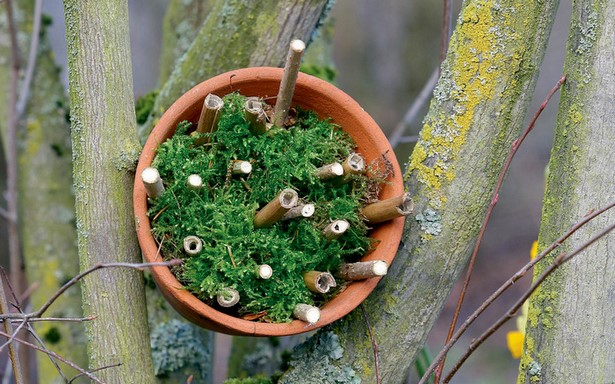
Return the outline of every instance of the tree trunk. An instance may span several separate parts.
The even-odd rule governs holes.
[[[532,3],[509,0],[491,1],[477,0],[465,2],[450,44],[449,52],[418,142],[410,159],[407,177],[407,188],[415,198],[415,216],[407,219],[403,242],[389,273],[363,305],[379,345],[380,375],[383,383],[403,383],[408,370],[424,342],[456,280],[466,264],[490,201],[493,189],[508,149],[520,131],[533,90],[557,4],[555,0]],[[352,314],[320,333],[296,353],[291,369],[282,379],[282,383],[302,383],[327,382],[325,377],[337,377],[341,383],[361,378],[365,382],[375,382],[374,354],[361,311],[356,309]]]
[[[291,40],[300,39],[308,42],[319,22],[324,19],[329,8],[331,0],[282,0],[276,1],[270,0],[257,2],[241,0],[218,0],[207,17],[198,35],[186,53],[178,62],[171,76],[161,90],[148,121],[139,128],[139,137],[143,144],[159,117],[179,96],[197,84],[215,75],[234,69],[252,66],[282,66]]]
[[[539,240],[540,248],[546,247],[590,211],[611,203],[615,199],[613,158],[615,158],[615,110],[613,102],[615,98],[615,2],[602,0],[575,1],[565,66],[567,81],[562,92],[554,144],[551,155]],[[555,383],[566,382],[593,383],[611,383],[615,377],[615,361],[613,351],[615,343],[615,251],[612,246],[615,234],[611,233],[552,274],[531,297],[526,332],[525,351],[520,364],[519,383]],[[583,244],[605,227],[615,221],[615,211],[611,210],[595,219],[582,230],[577,232],[549,257],[537,265],[535,275],[540,274],[560,253],[570,251]]]
[[[65,0],[69,69],[70,100],[78,242],[81,270],[86,269],[98,263],[113,262],[140,262],[141,258],[135,234],[132,205],[133,170],[139,153],[133,97],[128,26],[128,9],[126,0],[85,1],[81,0]],[[90,367],[97,368],[122,363],[120,367],[107,368],[96,373],[106,383],[151,383],[155,381],[150,350],[142,274],[134,270],[114,268],[101,270],[83,280],[83,314],[98,317],[86,325]]]

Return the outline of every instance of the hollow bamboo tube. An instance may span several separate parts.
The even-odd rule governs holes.
[[[263,208],[257,212],[254,218],[254,226],[257,228],[261,228],[270,226],[281,219],[287,211],[297,205],[298,200],[298,196],[297,192],[290,188],[284,190]]]
[[[324,236],[329,240],[333,240],[339,237],[346,232],[350,225],[346,220],[336,220],[329,224],[323,231]]]
[[[260,135],[267,131],[266,119],[266,115],[263,109],[262,103],[255,97],[249,97],[246,101],[244,107],[246,120],[250,123],[250,131],[254,134]]]
[[[323,180],[329,179],[341,176],[344,174],[344,170],[343,165],[337,162],[333,162],[335,163],[328,164],[318,168],[317,167],[316,174],[317,177]]]
[[[273,271],[271,267],[267,264],[263,264],[256,267],[256,274],[257,278],[262,279],[268,279],[273,275]]]
[[[345,280],[361,280],[373,277],[382,276],[386,275],[388,270],[388,266],[386,262],[382,260],[375,260],[371,261],[361,262],[343,264],[336,275]]]
[[[220,306],[225,307],[231,307],[238,303],[240,299],[240,296],[238,291],[232,288],[223,288],[217,295],[217,301]]]
[[[329,292],[331,288],[333,288],[337,286],[336,282],[334,278],[329,272],[310,271],[303,274],[304,281],[306,285],[309,290],[315,293],[325,293]]]
[[[315,212],[315,208],[314,204],[305,204],[303,205],[298,205],[292,208],[286,212],[282,218],[282,220],[287,220],[299,217],[307,218],[312,216]]]
[[[237,175],[245,175],[250,174],[252,170],[252,166],[250,162],[241,160],[233,160],[231,170],[232,174]]]
[[[202,178],[198,175],[196,174],[192,174],[188,176],[186,184],[189,189],[196,190],[202,188],[203,184]]]
[[[403,195],[376,202],[368,205],[361,209],[360,213],[370,225],[383,222],[394,219],[398,217],[406,216],[412,214],[414,207],[413,199],[411,197],[410,193],[404,193]]]
[[[274,109],[274,125],[279,126],[283,126],[290,108],[295,86],[299,71],[302,54],[305,49],[305,43],[299,39],[291,41],[289,50],[276,102]]]
[[[345,175],[362,173],[365,169],[365,162],[362,156],[357,153],[351,153],[342,164],[343,169]]]
[[[161,178],[159,173],[157,169],[150,167],[143,169],[141,176],[147,194],[150,198],[154,199],[160,196],[164,193],[165,189]]]
[[[211,93],[205,97],[203,105],[197,126],[196,132],[203,134],[204,133],[211,133],[215,131],[221,114],[220,112],[224,105],[223,99]],[[207,137],[202,137],[195,141],[195,145],[199,146],[210,142],[211,138],[206,136]]]
[[[293,316],[297,319],[304,321],[310,324],[315,324],[320,318],[320,310],[316,307],[310,305],[304,304],[297,304],[293,311]]]
[[[202,241],[199,237],[191,235],[186,237],[185,237],[183,241],[183,245],[185,253],[192,256],[197,255],[201,252],[202,248]]]

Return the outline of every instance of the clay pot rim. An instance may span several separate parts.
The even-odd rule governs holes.
[[[173,307],[185,317],[196,324],[212,330],[236,335],[277,336],[297,334],[317,329],[343,317],[359,305],[374,289],[380,277],[349,283],[345,290],[321,307],[321,319],[314,325],[297,320],[287,323],[267,323],[244,320],[221,312],[204,303],[185,289],[167,267],[152,267],[151,272],[160,290]],[[187,116],[198,116],[205,96],[212,92],[219,96],[236,91],[243,94],[242,89],[256,88],[255,83],[271,85],[279,82],[283,72],[281,68],[253,67],[227,72],[200,83],[180,97],[163,115],[150,134],[141,154],[137,168],[133,196],[137,235],[146,262],[162,261],[159,248],[151,234],[150,222],[147,216],[147,195],[138,175],[152,162],[158,146],[174,133],[177,123]],[[373,120],[351,97],[331,84],[312,76],[300,72],[292,104],[304,105],[302,97],[315,95],[319,97],[315,110],[319,113],[323,109],[335,114],[342,110],[352,114],[355,123],[365,128],[359,139],[349,132],[358,145],[360,153],[372,152],[389,153],[388,159],[392,162],[395,174],[391,184],[385,186],[380,198],[386,198],[401,195],[404,189],[400,167],[384,134]],[[376,226],[369,235],[382,240],[375,250],[360,260],[384,260],[390,265],[394,257],[402,235],[404,220],[399,218]],[[275,98],[275,93],[268,92],[257,96]],[[352,128],[341,126],[348,131]],[[255,96],[247,92],[246,96]]]

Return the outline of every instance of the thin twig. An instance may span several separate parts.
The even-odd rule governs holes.
[[[90,370],[89,373],[93,373],[106,369],[118,367],[122,365],[122,363],[118,363],[116,364],[110,365]],[[85,375],[85,373],[79,373],[79,374],[75,376],[70,380],[66,383],[69,384],[75,382],[73,381]]]
[[[69,360],[66,359],[54,352],[50,350],[42,348],[34,344],[28,342],[19,338],[16,338],[13,340],[33,349],[46,354],[60,361],[83,374],[95,382],[101,384],[105,384],[103,382],[91,374],[75,364]],[[10,334],[0,331],[0,336],[10,337]]]
[[[471,343],[468,349],[457,362],[445,378],[444,383],[448,383],[452,377],[459,369],[471,354],[491,335],[495,332],[505,323],[510,319],[514,317],[523,304],[529,297],[540,285],[547,277],[563,264],[569,261],[584,250],[589,246],[607,234],[615,228],[615,224],[612,224],[585,243],[577,248],[569,254],[563,253],[557,256],[552,264],[539,276],[528,290],[518,300],[508,311],[508,312],[499,319],[486,331]]]
[[[24,114],[28,99],[28,97],[36,63],[38,54],[38,49],[40,38],[40,32],[42,17],[42,0],[35,0],[35,3],[33,19],[33,28],[31,37],[31,41],[27,66],[19,97],[16,108],[18,118]]]
[[[38,343],[41,347],[42,348],[46,350],[49,350],[46,346],[42,339],[40,338],[31,325],[28,320],[27,326],[29,331],[32,336]],[[63,379],[66,383],[67,379],[67,378],[58,363],[51,355],[47,355],[49,359],[56,369],[58,373]]]
[[[380,376],[379,353],[379,347],[377,342],[373,334],[372,328],[367,313],[362,303],[360,306],[368,331],[372,345],[374,354],[375,367],[376,383],[379,384],[381,383]]]
[[[4,348],[11,344],[15,338],[16,338],[18,333],[26,326],[27,322],[27,320],[21,320],[21,321],[18,327],[12,331],[11,337],[7,340],[4,344],[0,345],[0,351],[1,353],[4,349]]]
[[[437,82],[439,75],[439,65],[433,71],[429,78],[413,102],[408,109],[403,118],[396,126],[390,134],[389,139],[392,148],[396,148],[402,141],[403,134],[406,130],[416,119],[423,107],[428,101]]]
[[[450,349],[454,346],[461,336],[478,317],[505,291],[526,275],[529,270],[537,263],[559,246],[574,233],[597,216],[614,207],[615,200],[606,206],[585,216],[565,233],[546,248],[532,260],[527,263],[502,285],[486,300],[481,305],[475,312],[471,314],[453,335],[449,341],[439,352],[437,356],[433,359],[432,363],[425,372],[419,384],[423,384],[427,382],[429,376],[436,368]]]
[[[498,177],[486,215],[483,221],[472,253],[468,265],[466,274],[453,317],[445,343],[449,342],[454,332],[456,325],[472,274],[480,245],[493,210],[498,201],[500,191],[504,178],[517,151],[527,136],[532,130],[538,118],[546,107],[551,98],[559,89],[566,80],[565,74],[550,91],[545,99],[541,104],[530,123],[520,136],[520,137],[514,140],[512,144],[501,171]],[[440,363],[435,375],[436,376],[435,383],[439,383],[439,379],[445,362],[446,355]]]
[[[27,321],[30,323],[37,322],[85,322],[95,320],[98,316],[90,316],[86,317],[80,318],[65,317],[67,318],[61,317],[27,317]],[[12,322],[17,323],[23,321],[22,319],[26,318],[25,313],[24,316],[20,318],[13,318],[9,320]]]
[[[23,383],[23,378],[21,374],[21,363],[17,353],[17,348],[12,344],[8,344],[9,354],[9,358],[14,374],[16,383]],[[5,313],[9,313],[9,309],[7,299],[5,292],[3,279],[0,279],[0,312]],[[13,333],[12,327],[10,323],[5,321],[3,325],[2,325],[5,331],[8,335],[12,335]]]

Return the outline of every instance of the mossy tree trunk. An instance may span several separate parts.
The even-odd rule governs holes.
[[[415,198],[415,215],[407,219],[402,245],[387,276],[363,305],[367,313],[379,346],[380,374],[383,383],[404,383],[409,368],[425,340],[453,286],[467,262],[489,204],[496,180],[513,139],[519,134],[533,90],[558,1],[528,2],[513,0],[471,0],[464,3],[442,72],[419,140],[410,158],[406,186]],[[295,356],[293,366],[282,379],[282,383],[301,383],[324,382],[324,377],[336,377],[339,382],[352,382],[358,378],[366,382],[375,382],[375,367],[372,347],[365,322],[359,309],[316,335]]]
[[[140,255],[135,233],[132,205],[133,170],[139,153],[133,97],[128,26],[128,8],[126,0],[66,0],[64,4],[66,17],[74,175],[79,258],[81,270],[86,269],[97,263],[114,262],[141,262]],[[142,274],[134,270],[115,268],[98,271],[82,281],[84,315],[98,317],[93,321],[87,323],[88,347],[91,368],[97,368],[120,363],[123,365],[98,371],[97,375],[106,383],[155,383],[150,350]]]
[[[19,157],[20,233],[24,262],[28,281],[39,285],[29,298],[32,308],[38,308],[66,281],[78,273],[78,261],[74,220],[74,200],[72,194],[72,168],[69,125],[67,120],[68,100],[59,78],[59,72],[53,58],[43,25],[41,32],[34,74],[24,116],[20,123],[20,129],[18,153]],[[87,366],[83,326],[75,323],[49,322],[35,323],[35,328],[47,345],[59,354],[81,366]],[[21,0],[16,3],[17,25],[25,67],[33,26],[33,1]],[[82,317],[80,287],[74,287],[59,298],[45,315],[54,317]],[[61,376],[48,358],[38,356],[38,377],[50,382]],[[3,47],[0,51],[0,59],[4,62],[10,59],[8,51]],[[1,92],[0,97],[1,111],[7,104],[5,98],[6,92]],[[4,6],[0,7],[1,19],[5,21]],[[0,72],[8,72],[9,66],[0,66]],[[65,371],[68,376],[77,372]],[[5,136],[2,130],[2,139],[6,144]],[[5,78],[5,74],[0,74],[0,78]]]
[[[562,93],[555,137],[550,162],[539,240],[541,249],[550,244],[588,212],[606,205],[615,199],[613,158],[615,158],[615,61],[615,3],[603,0],[575,1],[565,64],[567,80]],[[615,378],[615,251],[612,245],[615,240],[615,233],[611,233],[580,254],[549,277],[530,299],[525,350],[520,366],[519,383],[555,383],[572,381],[582,383],[611,383]],[[615,213],[612,209],[591,222],[586,228],[577,232],[551,256],[537,265],[536,274],[540,273],[553,261],[557,254],[570,251],[587,242],[590,238],[615,221]]]

